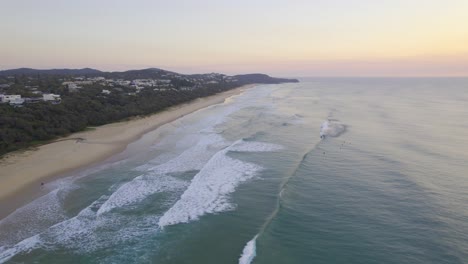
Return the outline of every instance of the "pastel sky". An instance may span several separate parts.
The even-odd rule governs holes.
[[[261,72],[281,76],[468,76],[468,0],[462,0],[239,0],[233,1],[211,0],[176,0],[172,1],[148,0],[0,0],[0,69],[24,67],[43,68],[78,68],[89,67],[105,70],[120,70],[156,67],[186,73],[219,72],[230,74],[254,72]]]

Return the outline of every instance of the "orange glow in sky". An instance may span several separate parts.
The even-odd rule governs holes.
[[[25,0],[21,1],[7,0],[1,2],[0,30],[2,37],[0,44],[0,69],[21,67],[44,68],[73,68],[90,67],[106,70],[121,70],[151,67],[158,67],[188,73],[211,72],[235,73],[260,72],[283,76],[468,76],[468,0],[415,0],[411,1],[393,0],[373,1],[369,0],[289,1],[159,1],[145,0],[129,1],[93,0],[75,1],[47,0],[43,1]]]

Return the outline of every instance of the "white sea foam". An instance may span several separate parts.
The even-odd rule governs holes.
[[[24,240],[14,246],[4,250],[5,247],[1,247],[0,250],[0,263],[5,263],[19,253],[27,253],[35,249],[40,247],[42,244],[40,240],[38,235],[37,235],[24,239]]]
[[[158,218],[154,216],[139,216],[141,217],[114,215],[97,217],[96,211],[108,197],[103,196],[84,209],[76,216],[56,224],[48,228],[41,233],[23,240],[15,245],[2,247],[0,251],[0,263],[6,262],[16,255],[28,253],[35,249],[42,248],[50,250],[66,248],[75,252],[82,254],[110,248],[128,241],[138,242],[145,236],[150,236],[159,231],[153,227],[157,224]]]
[[[219,150],[228,146],[228,143],[220,136],[216,134],[212,134],[210,135],[206,135],[200,138],[198,142],[189,148],[177,157],[167,162],[159,165],[148,169],[156,173],[163,174],[188,171],[193,170],[200,170],[213,155]]]
[[[5,251],[0,254],[0,259],[3,259],[4,255],[8,255],[10,258],[19,253],[26,253],[43,246],[47,245],[54,246],[63,246],[66,244],[70,245],[72,241],[78,242],[77,241],[84,236],[90,234],[89,230],[96,226],[91,221],[95,214],[93,209],[99,204],[106,199],[102,197],[81,211],[77,216],[58,223],[48,228],[41,233],[23,240],[12,247],[10,247]]]
[[[172,191],[183,188],[187,186],[187,182],[169,176],[153,175],[143,175],[135,178],[131,181],[126,183],[116,190],[99,209],[97,212],[98,215],[108,212],[115,208],[118,208],[134,204],[141,201],[150,195],[159,192],[168,191]]]
[[[254,142],[242,140],[240,141],[239,141],[231,147],[229,149],[230,151],[247,152],[271,152],[281,150],[284,148],[280,145],[275,144],[260,142]]]
[[[61,203],[61,192],[66,191],[57,189],[49,193],[22,207],[0,221],[0,245],[11,245],[16,243],[39,232],[56,223],[66,219]]]
[[[320,133],[320,137],[323,138],[327,136],[336,137],[340,135],[345,132],[346,128],[347,127],[343,124],[336,122],[338,121],[332,121],[328,120],[324,122],[323,122],[321,126]]]
[[[76,216],[47,228],[38,235],[25,239],[13,246],[4,246],[0,254],[0,259],[6,261],[18,253],[26,253],[45,245],[53,245],[53,247],[63,247],[80,252],[91,252],[100,248],[105,248],[122,241],[137,238],[150,232],[155,232],[154,225],[160,224],[159,217],[153,216],[145,220],[114,214],[105,214],[116,208],[132,205],[137,203],[153,193],[165,191],[172,191],[186,187],[188,183],[184,181],[161,173],[190,170],[202,167],[201,163],[205,163],[210,160],[209,164],[223,164],[228,167],[219,169],[214,166],[211,171],[208,167],[201,171],[203,175],[207,171],[227,174],[235,172],[231,167],[240,168],[239,175],[233,182],[218,182],[213,185],[205,185],[206,188],[217,188],[218,196],[212,199],[210,203],[204,204],[197,209],[213,212],[225,210],[230,206],[223,195],[233,191],[236,184],[243,180],[250,178],[259,167],[255,165],[235,160],[225,156],[227,149],[220,151],[219,158],[210,159],[213,155],[227,144],[219,135],[205,135],[200,142],[174,159],[154,168],[152,174],[140,176],[121,186],[109,197],[103,196],[92,204],[84,209]],[[197,213],[190,211],[182,213],[182,217],[189,215],[192,219]],[[177,213],[177,207],[171,211]],[[183,200],[178,204],[184,204]],[[135,221],[135,225],[129,224]],[[206,155],[202,153],[212,153]],[[47,204],[42,201],[41,204]]]
[[[141,216],[139,217],[113,214],[108,217],[105,215],[97,216],[96,210],[105,198],[104,196],[95,203],[81,211],[77,216],[62,222],[52,227],[40,236],[44,244],[49,244],[59,248],[66,248],[79,253],[97,252],[98,250],[111,248],[117,245],[125,244],[128,241],[137,241],[147,235],[153,234],[158,231],[153,228],[149,230],[148,226],[154,226],[157,222],[158,218],[153,216]]]
[[[258,236],[257,234],[253,239],[248,242],[244,248],[241,256],[239,260],[239,264],[249,264],[252,262],[256,255],[256,240]]]
[[[174,153],[174,151],[168,152],[170,151],[167,151],[156,156],[156,157],[142,165],[136,167],[132,170],[137,171],[146,172],[155,167],[164,163],[168,162],[173,159],[177,157],[181,153]],[[170,146],[166,149],[170,150],[172,149]]]
[[[67,219],[63,206],[63,202],[67,194],[79,187],[74,182],[78,179],[88,176],[99,171],[120,165],[128,160],[121,160],[114,162],[92,167],[78,174],[52,181],[41,187],[46,191],[50,192],[19,208],[9,215],[0,221],[0,246],[8,247],[36,234],[40,233],[55,224]]]
[[[201,216],[207,213],[215,213],[231,209],[232,207],[228,200],[228,195],[233,192],[240,183],[253,177],[261,168],[260,166],[231,158],[226,155],[228,148],[216,153],[192,180],[190,185],[177,202],[160,218],[159,223],[160,227],[197,220]]]
[[[210,157],[220,149],[229,145],[222,137],[217,134],[189,134],[178,140],[176,145],[183,145],[176,147],[171,147],[174,149],[183,149],[182,153],[174,153],[175,151],[163,153],[158,156],[147,163],[136,167],[135,170],[140,171],[153,171],[161,174],[166,173],[180,172],[194,170],[199,170]]]

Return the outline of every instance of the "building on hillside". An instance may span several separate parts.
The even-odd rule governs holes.
[[[60,95],[54,94],[43,94],[43,101],[53,101],[57,102],[62,100],[61,99]]]
[[[104,94],[109,94],[112,92],[109,90],[103,89],[102,92]]]
[[[89,80],[85,80],[83,81],[75,81],[74,83],[78,85],[91,85],[95,82]]]
[[[79,89],[83,88],[74,83],[70,83],[72,84],[68,84],[68,87],[69,91],[73,92],[78,90]]]
[[[105,81],[105,77],[96,77],[92,78],[88,78],[89,81],[93,81],[96,82],[101,81]]]
[[[18,106],[16,107],[22,106],[22,105],[25,101],[25,99],[21,98],[16,98],[14,99],[9,101],[9,104],[13,106]]]
[[[2,95],[1,97],[2,103],[9,103],[9,102],[21,99],[21,95]]]

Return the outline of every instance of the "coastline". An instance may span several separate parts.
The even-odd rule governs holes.
[[[221,103],[229,97],[240,94],[246,89],[253,87],[257,84],[249,84],[210,96],[201,98],[179,105],[171,107],[161,112],[145,117],[137,118],[127,121],[112,123],[97,127],[92,130],[74,133],[68,136],[30,150],[17,151],[6,155],[0,162],[0,220],[5,217],[16,209],[37,197],[44,191],[40,189],[41,182],[62,177],[69,173],[100,163],[125,150],[127,145],[137,140],[147,133],[154,130],[163,125],[174,121],[183,116],[212,105]]]

